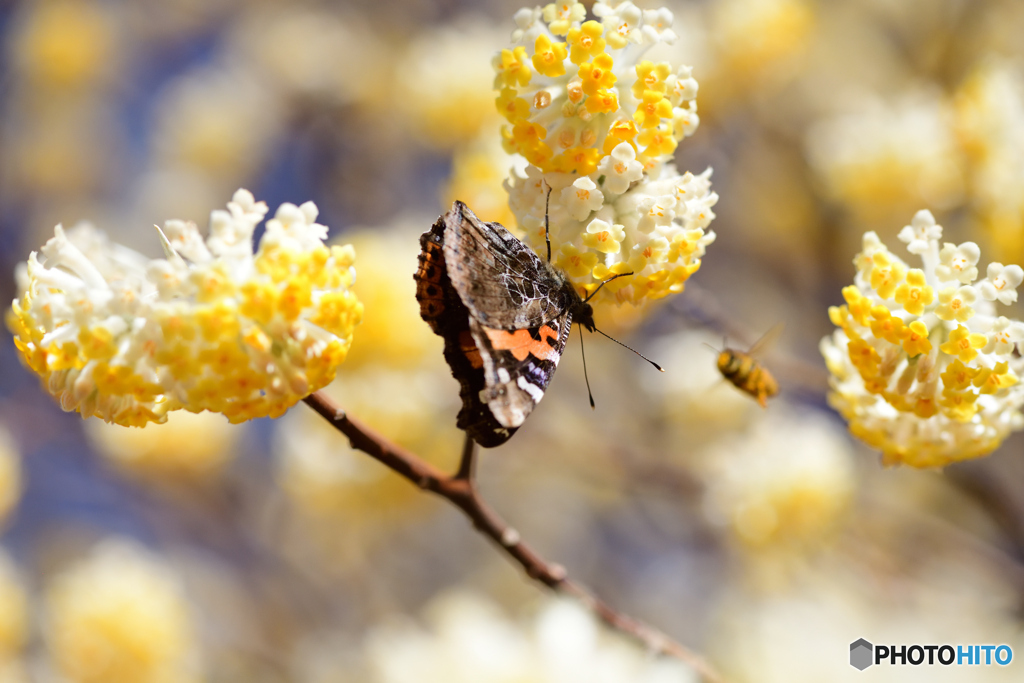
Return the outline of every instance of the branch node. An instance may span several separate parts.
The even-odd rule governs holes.
[[[645,637],[647,648],[650,654],[654,656],[659,656],[667,653],[669,648],[667,638],[659,632],[645,634]]]
[[[519,532],[513,528],[509,527],[502,532],[500,541],[503,546],[510,547],[517,545],[520,541],[521,538]]]
[[[429,488],[431,484],[431,478],[427,475],[423,475],[415,480],[416,485],[421,489],[425,490]]]
[[[345,410],[341,408],[337,408],[334,412],[333,418],[332,418],[334,422],[341,422],[347,419],[347,415]]]
[[[561,582],[565,580],[567,576],[567,571],[565,567],[559,564],[553,563],[549,565],[547,572],[551,579],[557,582]]]

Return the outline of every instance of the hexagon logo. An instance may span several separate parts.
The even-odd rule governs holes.
[[[873,645],[865,639],[861,638],[850,644],[850,665],[859,670],[862,671],[869,667],[873,664]]]

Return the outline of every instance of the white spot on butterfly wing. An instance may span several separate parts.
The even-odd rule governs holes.
[[[520,376],[517,381],[517,386],[529,395],[536,404],[544,397],[544,391],[530,382],[524,377]]]

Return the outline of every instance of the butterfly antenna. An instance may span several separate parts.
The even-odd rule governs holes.
[[[550,264],[551,258],[551,244],[549,234],[549,213],[550,195],[553,188],[548,184],[545,207],[545,237],[547,249],[547,260]],[[547,184],[545,180],[545,184]]]
[[[584,348],[583,343],[583,330],[582,325],[578,325],[581,338],[581,353],[583,360],[584,373],[590,404],[592,409],[596,408],[594,400],[589,383],[589,379],[587,373]]]
[[[585,298],[583,303],[586,303],[596,295],[604,285],[620,277],[629,275],[633,275],[633,272],[627,272],[618,274],[617,274],[601,282],[596,289]]]
[[[652,365],[661,372],[665,371],[662,367],[633,348],[610,336],[595,327],[594,330],[614,342],[631,351]]]

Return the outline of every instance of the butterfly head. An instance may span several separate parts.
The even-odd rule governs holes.
[[[573,321],[581,325],[590,332],[594,332],[596,328],[593,316],[593,308],[589,303],[581,302],[573,314]]]

